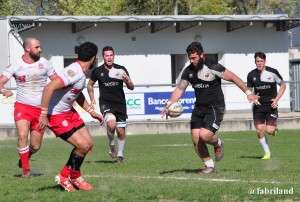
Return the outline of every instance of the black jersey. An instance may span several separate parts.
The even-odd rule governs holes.
[[[118,65],[114,63],[113,68],[113,69],[109,71],[109,70],[104,67],[104,65],[99,66],[99,67],[94,69],[92,72],[90,79],[95,82],[98,81],[99,91],[99,95],[100,95],[99,99],[100,103],[114,104],[127,106],[126,105],[126,101],[124,92],[123,88],[123,84],[122,73],[125,73],[124,72],[129,76],[127,69],[123,66]]]
[[[247,77],[247,87],[252,88],[254,88],[254,93],[259,95],[260,97],[259,102],[262,104],[268,104],[272,102],[271,100],[275,98],[277,95],[277,84],[279,84],[284,81],[283,80],[281,76],[277,70],[273,68],[266,66],[264,71],[260,74],[260,72],[256,69],[255,69],[250,72],[249,73]]]
[[[225,67],[218,63],[208,59],[206,59],[202,69],[196,71],[195,68],[191,63],[188,67],[187,66],[183,72],[181,79],[189,81],[194,89],[195,93],[196,101],[196,105],[201,106],[225,106],[224,95],[221,88],[221,77],[226,69]]]

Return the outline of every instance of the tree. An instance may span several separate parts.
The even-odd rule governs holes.
[[[174,1],[166,0],[128,0],[123,2],[121,5],[120,13],[124,13],[126,15],[174,15],[175,12],[175,14],[184,15],[188,14],[188,10],[187,1],[185,0],[172,0]],[[177,7],[176,11],[174,11],[175,7]]]
[[[31,7],[22,0],[0,0],[0,16],[20,15],[32,15],[33,11],[33,8]]]
[[[297,2],[299,1],[295,0],[231,0],[231,1],[228,5],[230,6],[229,7],[233,8],[231,14],[268,14],[285,13],[289,15],[289,17],[294,17],[297,9],[298,9]]]
[[[72,16],[75,15],[79,16],[84,15],[88,16],[95,15],[178,15],[224,15],[229,14],[233,15],[238,14],[242,15],[245,14],[268,14],[285,13],[289,15],[289,17],[294,17],[297,9],[297,0],[113,0],[115,1],[109,0],[0,0],[0,15],[4,16],[11,15],[60,15],[64,16],[68,15]]]

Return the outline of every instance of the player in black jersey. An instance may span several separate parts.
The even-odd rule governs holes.
[[[258,96],[254,95],[247,88],[247,87],[240,78],[220,64],[205,58],[204,52],[201,44],[197,42],[193,42],[188,46],[186,50],[191,64],[187,67],[184,70],[180,81],[170,97],[166,105],[167,106],[171,103],[179,100],[190,83],[194,89],[196,100],[192,114],[190,123],[192,139],[194,146],[196,152],[205,164],[205,168],[201,170],[199,174],[213,173],[216,171],[214,162],[210,156],[207,146],[207,144],[214,146],[215,152],[215,160],[220,161],[224,154],[224,142],[218,138],[215,134],[218,130],[223,119],[225,108],[224,96],[221,87],[221,79],[233,82],[244,92],[247,94],[248,100],[257,103]],[[166,112],[164,107],[161,113],[164,116]]]
[[[281,98],[286,89],[286,85],[283,80],[282,77],[276,69],[266,66],[266,57],[265,53],[261,52],[256,52],[254,56],[256,67],[256,69],[250,71],[247,77],[247,83],[248,89],[252,91],[254,87],[254,93],[260,96],[259,101],[261,105],[253,105],[253,117],[254,123],[258,136],[259,141],[264,150],[265,154],[262,158],[263,160],[270,159],[271,155],[267,140],[265,133],[275,136],[277,133],[277,126],[278,110],[277,112],[279,98]],[[281,86],[277,94],[277,85]]]
[[[124,92],[123,87],[123,83],[125,83],[126,87],[131,90],[134,90],[134,85],[131,80],[128,72],[126,68],[114,63],[114,49],[110,46],[105,46],[102,51],[102,55],[104,62],[104,64],[93,70],[89,81],[87,87],[88,93],[90,97],[92,105],[96,105],[96,101],[94,97],[94,92],[93,88],[94,84],[98,81],[99,91],[99,102],[100,110],[104,118],[107,125],[107,134],[109,141],[109,153],[112,158],[117,158],[117,163],[124,163],[124,150],[126,134],[125,135],[126,119],[128,118],[127,114],[126,101]],[[115,130],[117,132],[118,138],[118,151],[116,154],[114,139]]]

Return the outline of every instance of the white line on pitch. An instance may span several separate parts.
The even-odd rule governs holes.
[[[274,181],[263,181],[249,180],[231,179],[210,179],[195,177],[191,178],[187,177],[171,177],[153,176],[114,176],[110,176],[104,175],[106,176],[98,175],[85,175],[86,177],[101,178],[127,178],[146,179],[159,179],[166,180],[164,179],[170,180],[168,179],[181,180],[197,180],[201,181],[220,182],[230,182],[249,183],[256,183],[273,184],[280,184],[280,182]]]

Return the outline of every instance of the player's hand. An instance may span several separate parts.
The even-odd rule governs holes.
[[[3,90],[2,95],[3,93],[3,97],[4,96],[7,98],[12,96],[13,95],[14,95],[12,91],[8,90]]]
[[[42,130],[46,128],[49,124],[49,121],[47,115],[43,114],[41,114],[39,118],[39,122],[38,127],[37,125],[38,130]]]
[[[90,113],[90,114],[93,118],[98,120],[101,126],[102,125],[104,124],[104,118],[99,114],[93,111],[93,112]]]
[[[248,99],[250,103],[254,103],[256,105],[261,105],[259,101],[257,100],[260,98],[259,94],[255,95],[256,94],[249,94],[248,96],[247,94],[247,99]]]
[[[160,116],[161,114],[163,119],[166,114],[166,118],[168,118],[167,111],[167,109],[166,111],[167,107],[173,102],[167,101],[165,104],[164,108],[161,110],[160,114]]]
[[[163,119],[166,114],[166,107],[164,107],[160,113],[160,116],[161,114]]]
[[[130,79],[129,77],[125,72],[122,76],[124,83],[127,84],[132,81]]]
[[[276,109],[278,106],[278,100],[274,99],[270,100],[272,101],[271,107],[274,109]]]

